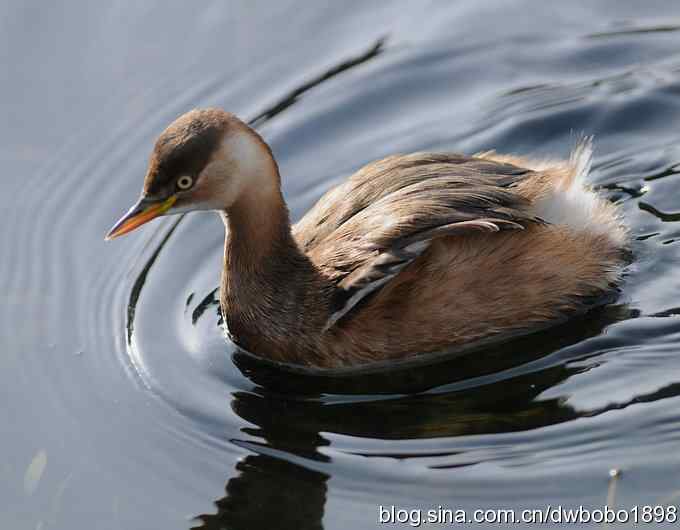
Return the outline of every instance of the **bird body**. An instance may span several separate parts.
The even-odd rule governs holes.
[[[396,155],[371,163],[325,194],[299,222],[292,227],[280,189],[280,176],[272,152],[258,134],[234,116],[218,109],[187,112],[163,132],[154,149],[140,202],[110,231],[111,238],[126,232],[153,217],[198,209],[220,211],[226,227],[224,265],[219,296],[224,319],[234,340],[254,354],[272,360],[325,368],[401,359],[510,334],[530,332],[583,310],[593,299],[609,293],[620,279],[628,237],[616,207],[600,197],[585,184],[592,153],[590,140],[580,142],[568,161],[536,161],[489,152],[471,156],[436,153]]]

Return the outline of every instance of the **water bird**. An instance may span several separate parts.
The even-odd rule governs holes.
[[[331,368],[408,359],[426,353],[540,329],[577,313],[617,287],[625,264],[628,235],[617,206],[601,197],[585,183],[592,161],[592,142],[587,137],[578,142],[568,160],[537,160],[488,151],[471,156],[451,153],[423,152],[393,155],[368,164],[326,194],[293,226],[282,193],[279,169],[270,147],[256,131],[232,114],[216,108],[192,110],[176,119],[159,137],[154,146],[139,201],[110,229],[107,240],[131,231],[156,217],[200,210],[218,211],[226,228],[220,295],[221,310],[230,335],[239,346],[264,359],[319,368]]]

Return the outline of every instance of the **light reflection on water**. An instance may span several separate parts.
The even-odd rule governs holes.
[[[676,281],[677,246],[680,89],[678,10],[672,2],[659,2],[658,18],[646,19],[649,8],[570,3],[555,9],[527,4],[434,2],[429,8],[359,3],[312,7],[288,1],[268,10],[244,4],[112,6],[76,3],[56,8],[31,2],[0,7],[5,120],[0,151],[6,188],[0,197],[0,242],[6,251],[0,277],[1,395],[5,403],[0,492],[9,508],[0,515],[2,527],[30,528],[136,528],[286,528],[375,528],[378,505],[536,508],[548,504],[600,506],[607,500],[611,468],[623,469],[614,499],[618,506],[677,501],[680,366],[677,361],[680,282]],[[269,141],[281,165],[287,199],[297,220],[325,190],[365,163],[392,152],[424,149],[485,150],[565,156],[579,131],[596,136],[596,157],[591,181],[622,206],[635,241],[634,258],[617,303],[536,335],[424,367],[330,377],[288,372],[258,363],[223,339],[215,290],[221,265],[223,228],[216,217],[198,214],[161,222],[113,245],[101,241],[111,221],[138,191],[152,140],[169,121],[190,107],[219,105],[252,121]]]

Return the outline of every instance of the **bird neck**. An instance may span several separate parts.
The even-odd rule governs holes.
[[[280,252],[293,252],[297,249],[291,233],[291,225],[288,210],[280,190],[277,185],[274,189],[255,189],[239,198],[228,210],[223,212],[222,217],[227,230],[226,249],[231,265],[248,268],[252,267],[259,268],[267,257]]]
[[[237,128],[240,132],[230,134],[225,144],[235,163],[242,183],[236,201],[225,207],[222,217],[227,229],[225,256],[230,261],[224,265],[241,270],[252,272],[262,269],[269,256],[284,253],[294,253],[297,249],[292,236],[289,214],[281,190],[281,180],[277,163],[269,146],[256,131],[239,121]]]
[[[312,348],[310,341],[321,332],[328,314],[323,294],[327,287],[327,281],[298,246],[292,234],[288,210],[279,187],[272,190],[262,189],[257,192],[245,194],[222,215],[226,228],[224,261],[220,297],[222,312],[230,333],[239,345],[258,355],[281,361],[303,362],[304,351]]]

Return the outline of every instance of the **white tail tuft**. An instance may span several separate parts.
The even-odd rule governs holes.
[[[572,153],[568,162],[568,177],[564,180],[557,181],[551,191],[536,202],[536,210],[537,216],[552,224],[566,226],[575,231],[607,236],[617,246],[624,246],[627,237],[616,207],[609,203],[590,188],[587,183],[587,177],[591,169],[593,156],[593,137],[583,137],[577,144]]]
[[[593,136],[583,136],[578,141],[570,156],[569,164],[573,169],[573,180],[578,184],[585,185],[586,178],[590,171],[592,165],[593,155]]]

